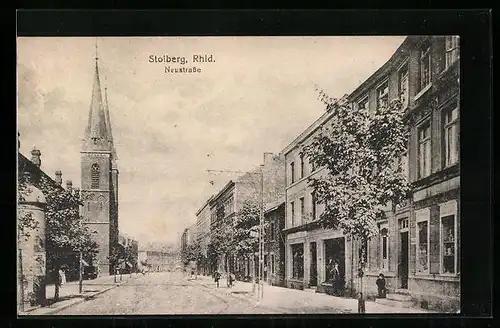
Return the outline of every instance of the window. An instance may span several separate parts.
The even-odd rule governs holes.
[[[440,241],[441,239],[440,248],[440,262],[441,274],[456,274],[457,272],[457,224],[457,204],[455,200],[439,205],[440,209]]]
[[[421,52],[420,53],[420,90],[422,90],[428,86],[431,82],[431,56],[430,49],[431,51],[430,45],[426,44],[426,46],[422,48]]]
[[[100,177],[99,176],[100,174],[99,165],[95,163],[91,167],[91,189],[98,189],[99,187],[99,181]]]
[[[417,229],[416,233],[417,245],[416,272],[419,274],[429,273],[429,223],[430,213],[428,208],[418,211],[416,215],[417,225]]]
[[[295,224],[295,208],[293,200],[290,204],[291,210],[291,226],[293,227]]]
[[[380,85],[377,89],[377,108],[385,107],[388,105],[389,95],[389,88],[388,81],[386,81]]]
[[[312,192],[311,194],[311,198],[312,216],[312,220],[316,220],[317,207],[317,203],[316,196],[315,192]]]
[[[358,109],[361,110],[369,110],[369,98],[367,94],[363,99],[358,102]]]
[[[418,140],[419,144],[418,153],[418,159],[419,163],[418,168],[418,172],[419,178],[425,177],[431,174],[431,149],[430,126],[430,121],[425,121],[418,129]]]
[[[301,156],[300,159],[300,178],[303,178],[305,174],[305,167],[304,156]]]
[[[443,112],[444,132],[444,153],[445,167],[450,166],[458,162],[459,154],[459,132],[458,121],[459,111],[458,107],[454,107],[456,108],[446,110]]]
[[[380,244],[381,250],[380,254],[381,260],[381,264],[380,268],[384,271],[388,271],[388,254],[389,250],[388,235],[388,227],[387,223],[385,223],[380,225],[379,230],[380,228]]]
[[[409,87],[408,68],[406,64],[399,72],[399,98],[401,102],[402,106],[402,108],[406,108],[409,104]]]
[[[313,172],[317,169],[316,168],[315,164],[310,158],[308,162],[310,163],[311,172]]]
[[[300,198],[300,214],[301,222],[305,220],[305,209],[304,198],[302,198],[304,197]]]
[[[275,240],[275,224],[274,222],[270,222],[270,240],[273,241]]]
[[[456,36],[446,36],[445,41],[445,68],[447,68],[451,66],[459,57],[459,38]]]
[[[291,183],[294,183],[295,181],[295,175],[294,162],[291,162],[290,165],[291,179]]]
[[[304,248],[302,243],[298,244],[295,244],[291,245],[292,251],[292,278],[297,279],[302,279],[304,275]]]

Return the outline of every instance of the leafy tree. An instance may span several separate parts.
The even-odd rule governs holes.
[[[207,254],[208,260],[213,270],[217,268],[218,259],[223,255],[228,255],[232,249],[231,241],[231,237],[233,233],[232,225],[227,222],[223,222],[224,219],[221,219],[220,223],[210,230],[210,241],[208,245]]]
[[[366,253],[367,240],[378,234],[377,221],[385,216],[384,207],[391,205],[396,205],[408,197],[409,185],[398,161],[406,147],[408,132],[403,120],[403,114],[400,101],[393,101],[387,106],[381,106],[373,112],[352,107],[345,101],[332,99],[319,89],[320,97],[333,117],[327,125],[323,125],[310,144],[302,145],[302,153],[308,156],[313,165],[326,168],[326,175],[319,177],[314,177],[309,180],[315,191],[317,200],[325,204],[325,210],[318,220],[324,228],[341,229],[345,235],[359,240],[361,249],[360,277],[362,277],[365,264],[363,260]]]
[[[196,242],[191,244],[190,244],[181,251],[181,260],[184,265],[188,265],[190,261],[196,261],[199,259],[201,251],[200,245]]]
[[[23,210],[18,210],[18,217],[17,221],[18,227],[18,236],[26,241],[28,240],[30,236],[32,231],[36,231],[39,227],[38,221],[35,220],[31,212]],[[23,177],[19,176],[18,179],[18,201],[21,202],[25,200],[28,195],[33,191],[28,187],[26,182]]]
[[[86,259],[95,258],[98,251],[98,245],[94,240],[93,233],[84,222],[83,218],[79,212],[80,201],[70,193],[54,185],[53,182],[44,176],[40,176],[39,187],[44,194],[46,198],[47,205],[45,214],[46,222],[46,237],[47,267],[52,268],[52,273],[56,275],[61,267],[81,252]],[[56,279],[54,299],[57,301],[59,297],[59,280]]]

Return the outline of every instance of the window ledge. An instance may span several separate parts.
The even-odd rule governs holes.
[[[416,101],[420,98],[432,87],[432,83],[430,83],[425,87],[418,93],[414,96],[413,100]]]
[[[460,280],[460,276],[459,274],[455,275],[449,274],[451,275],[441,274],[416,274],[413,276],[409,278],[411,278],[423,280],[427,280],[442,281],[456,282]]]

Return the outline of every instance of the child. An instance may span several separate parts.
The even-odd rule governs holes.
[[[376,282],[378,289],[378,298],[385,298],[386,296],[386,281],[384,275],[381,273],[380,273],[378,278],[376,281]]]

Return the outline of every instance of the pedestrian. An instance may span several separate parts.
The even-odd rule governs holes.
[[[338,263],[335,259],[332,269],[332,280],[333,294],[336,295],[337,295],[340,285],[340,276],[338,267]]]
[[[191,279],[193,279],[195,272],[194,273],[194,268],[191,268]]]
[[[61,286],[65,284],[66,284],[66,277],[65,273],[63,269],[59,269],[58,274],[59,272],[59,281]]]
[[[377,280],[376,279],[376,283],[378,290],[378,298],[386,298],[386,283],[385,276],[381,273],[380,273]]]
[[[218,271],[215,271],[214,276],[215,284],[216,282],[216,287],[219,288],[219,280],[221,275],[220,274]]]

